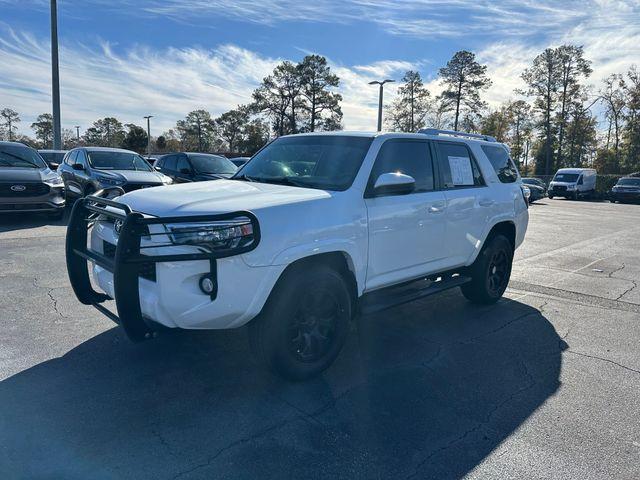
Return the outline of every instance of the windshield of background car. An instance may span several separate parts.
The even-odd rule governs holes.
[[[56,163],[62,163],[63,157],[64,159],[65,152],[39,152],[40,155],[46,162],[51,163],[51,162]]]
[[[150,171],[154,170],[139,154],[124,152],[98,151],[90,151],[88,154],[90,164],[94,168],[102,170],[127,170]]]
[[[219,174],[232,174],[236,172],[237,168],[231,161],[224,157],[213,155],[189,155],[191,163],[196,172],[202,173]]]
[[[571,173],[557,173],[554,178],[554,181],[572,183],[577,181],[579,176],[579,174]]]
[[[300,136],[284,137],[277,139],[256,154],[240,171],[236,177],[250,177],[251,180],[267,182],[274,179],[289,179],[298,185],[313,188],[342,191],[350,187],[374,138],[337,135],[335,136]]]
[[[25,168],[35,168],[42,169],[47,167],[47,166],[39,154],[34,150],[26,146],[18,145],[0,145],[0,167]]]
[[[618,179],[617,185],[622,186],[636,186],[640,187],[640,178],[623,178],[619,180]]]
[[[542,186],[538,180],[534,179],[527,178],[523,178],[522,181],[524,184],[536,186]]]

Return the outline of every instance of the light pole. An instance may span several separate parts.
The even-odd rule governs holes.
[[[382,131],[382,120],[383,98],[383,86],[387,83],[392,83],[396,81],[390,79],[386,79],[383,81],[375,81],[369,82],[369,85],[379,85],[379,101],[378,116],[377,131]]]
[[[56,0],[51,0],[50,4],[51,18],[51,52],[52,74],[52,93],[53,133],[53,148],[57,150],[62,149],[61,132],[60,107],[59,72],[58,49],[57,20],[57,4]]]
[[[151,142],[150,129],[150,118],[153,118],[152,114],[147,116],[142,117],[147,120],[147,133],[148,137],[147,150],[147,156],[149,157],[151,152],[150,151]]]
[[[198,151],[201,152],[202,152],[201,130],[201,120],[199,116],[197,117],[198,137]]]
[[[79,144],[80,139],[80,135],[79,131],[80,127],[81,126],[77,125],[74,128],[76,129],[77,137],[77,141]]]

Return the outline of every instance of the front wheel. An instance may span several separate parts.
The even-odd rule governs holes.
[[[548,195],[549,200],[550,199],[553,199],[555,197],[552,195]]]
[[[331,365],[341,350],[346,338],[352,313],[352,299],[346,282],[342,275],[333,269],[323,265],[310,265],[306,268],[293,267],[277,284],[260,316],[250,324],[249,333],[252,346],[258,357],[273,371],[284,378],[295,381],[304,380],[319,374]]]
[[[497,302],[502,296],[508,284],[512,267],[513,251],[511,243],[505,236],[498,234],[488,239],[485,245],[470,269],[471,281],[461,287],[463,295],[472,303],[489,304]]]

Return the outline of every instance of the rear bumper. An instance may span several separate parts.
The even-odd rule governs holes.
[[[237,327],[248,321],[259,312],[270,290],[280,273],[278,266],[253,268],[246,265],[239,255],[255,248],[260,240],[259,224],[251,212],[235,212],[230,214],[181,217],[148,217],[130,210],[126,205],[90,195],[76,202],[69,223],[66,241],[66,255],[69,277],[76,296],[82,303],[100,306],[99,310],[105,313],[101,303],[110,298],[116,299],[117,315],[108,315],[118,322],[133,341],[139,341],[152,336],[156,323],[173,328],[211,329]],[[163,224],[218,221],[240,217],[251,219],[254,235],[253,241],[245,247],[231,251],[211,251],[199,246],[174,245],[166,241],[167,235]],[[206,295],[198,286],[203,275],[212,279],[215,289]],[[104,293],[94,291],[89,279],[88,263],[92,264],[92,275]],[[115,246],[115,256],[107,255],[104,241]],[[123,222],[118,236],[115,232],[114,221]],[[152,277],[148,276],[150,263],[154,269]],[[91,228],[91,240],[88,247],[88,232]],[[223,275],[225,283],[218,281]]]

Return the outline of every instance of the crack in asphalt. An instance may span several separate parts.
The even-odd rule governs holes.
[[[623,297],[632,291],[638,286],[636,281],[631,279],[624,279],[630,281],[633,285],[628,289],[616,298],[616,301],[618,301]]]
[[[614,278],[613,275],[613,274],[618,272],[624,269],[626,265],[623,263],[622,262],[622,266],[619,268],[612,271],[608,274],[608,278]]]
[[[48,297],[49,297],[52,302],[54,311],[61,317],[64,318],[68,318],[66,315],[61,312],[58,308],[58,303],[57,299],[53,296],[53,288],[49,288],[47,292]]]
[[[290,422],[288,420],[284,420],[259,431],[252,435],[235,441],[219,449],[211,456],[206,459],[205,462],[201,463],[190,468],[179,472],[172,477],[172,480],[175,480],[191,473],[195,471],[212,465],[215,460],[227,451],[237,446],[250,442],[268,434],[281,428]]]
[[[597,356],[584,353],[571,350],[566,350],[566,353],[569,353],[575,355],[593,359],[609,363],[634,373],[640,374],[640,370],[635,369],[619,363],[613,360],[602,357]]]

